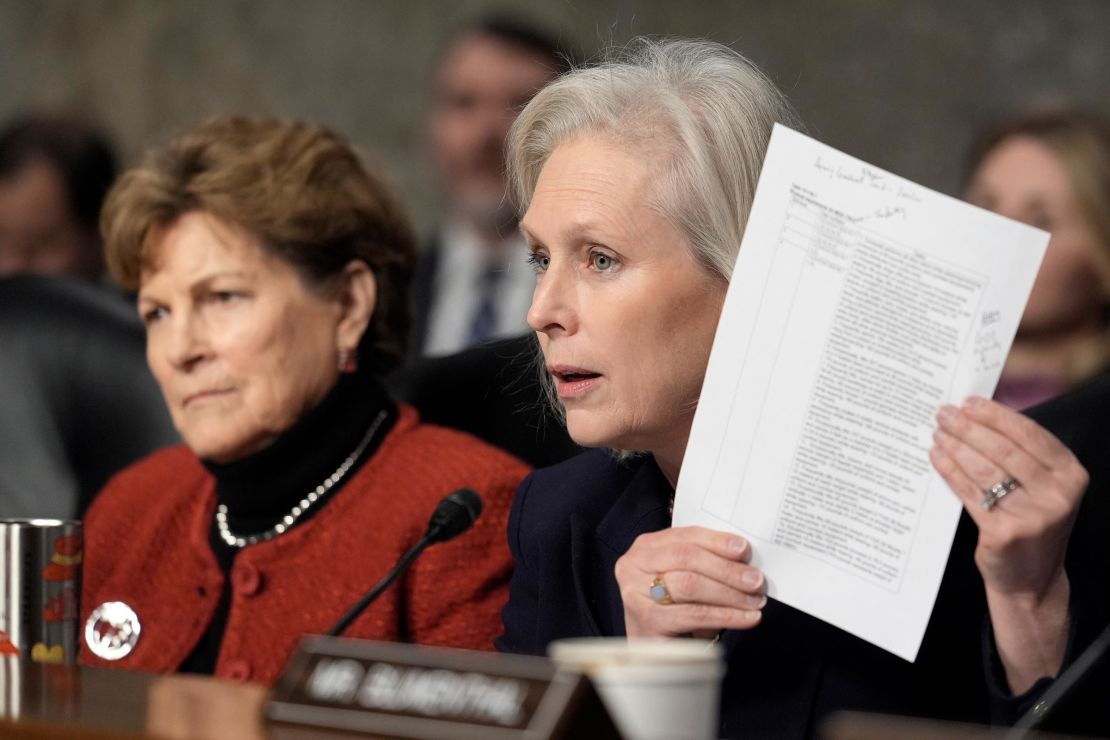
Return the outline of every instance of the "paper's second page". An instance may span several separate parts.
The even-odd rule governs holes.
[[[981,210],[898,177],[784,127],[776,125],[721,318],[676,493],[674,526],[695,524],[744,534],[752,543],[753,563],[766,573],[769,595],[912,661],[916,656],[937,595],[961,506],[928,461],[936,412],[942,404],[993,393],[1048,240],[1048,234]]]

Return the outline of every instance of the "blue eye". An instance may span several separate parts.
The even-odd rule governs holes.
[[[528,257],[527,260],[537,273],[544,272],[548,269],[550,262],[550,257],[542,252],[531,252]]]
[[[616,260],[611,256],[601,252],[593,251],[589,256],[591,264],[597,271],[608,271],[614,267]]]

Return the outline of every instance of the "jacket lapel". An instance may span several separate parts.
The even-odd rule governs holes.
[[[592,634],[618,636],[625,635],[623,606],[614,573],[616,562],[631,546],[640,534],[661,530],[670,526],[670,502],[674,491],[649,454],[626,463],[635,468],[628,484],[596,527],[592,527],[586,517],[571,516],[572,573],[577,597],[583,613],[582,617]],[[644,583],[645,590],[651,585]]]
[[[595,585],[599,581],[606,569],[604,558],[599,559],[599,553],[594,546],[594,531],[585,518],[576,513],[571,516],[571,563],[576,602],[579,607],[580,616],[589,636],[602,636],[614,633],[599,626],[599,619],[607,625],[611,623],[611,610],[600,608],[599,599],[601,595]]]

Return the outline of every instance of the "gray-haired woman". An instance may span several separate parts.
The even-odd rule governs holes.
[[[844,708],[1004,721],[1027,708],[1065,661],[1072,591],[1062,563],[1071,525],[1087,481],[1085,470],[1054,437],[1024,417],[983,399],[940,410],[932,461],[968,510],[920,657],[913,665],[765,596],[765,575],[747,564],[753,544],[735,535],[698,528],[670,528],[670,508],[716,326],[773,122],[796,122],[788,102],[756,67],[727,48],[703,41],[643,41],[615,61],[570,73],[541,91],[521,114],[510,137],[509,166],[523,215],[521,226],[538,273],[530,317],[572,438],[586,446],[645,453],[634,455],[596,450],[530,476],[516,494],[509,535],[516,563],[501,650],[542,653],[553,638],[589,635],[670,636],[722,633],[729,666],[722,699],[721,734],[727,736],[809,735],[828,711]],[[981,507],[982,490],[1012,475],[1026,488],[988,511]],[[653,598],[652,584],[670,589],[667,598]]]

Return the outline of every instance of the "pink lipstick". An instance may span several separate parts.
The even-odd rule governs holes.
[[[580,397],[599,384],[603,377],[600,373],[577,367],[561,365],[549,365],[548,370],[555,380],[557,393],[561,399],[572,399]]]

